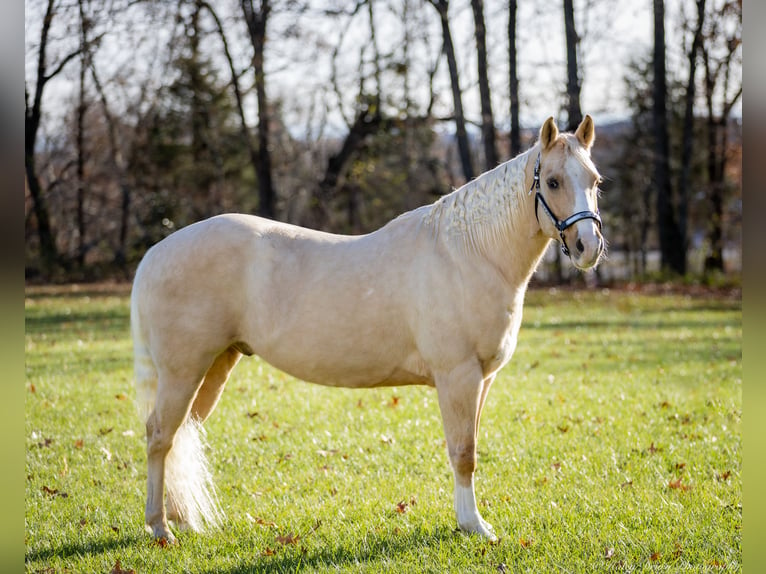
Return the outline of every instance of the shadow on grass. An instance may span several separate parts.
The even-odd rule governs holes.
[[[144,537],[137,535],[130,536],[103,538],[95,540],[89,539],[74,543],[68,543],[61,546],[43,549],[38,551],[28,552],[25,556],[25,563],[40,561],[44,562],[54,557],[63,559],[65,560],[72,557],[101,554],[111,550],[133,546],[141,543]]]
[[[325,568],[340,568],[353,565],[364,569],[380,559],[396,560],[398,555],[415,552],[426,547],[437,547],[465,535],[453,529],[441,527],[431,531],[418,529],[406,535],[382,534],[371,534],[365,537],[362,547],[351,547],[342,545],[303,552],[298,548],[282,548],[274,549],[274,554],[255,556],[229,568],[217,568],[213,570],[204,571],[204,574],[245,574],[259,572],[294,572],[305,569],[309,571]]]

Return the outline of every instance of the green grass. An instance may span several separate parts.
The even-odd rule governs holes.
[[[617,292],[530,291],[517,352],[492,387],[482,419],[476,489],[480,510],[502,539],[497,545],[455,532],[451,478],[434,389],[415,387],[343,391],[298,382],[255,359],[241,361],[207,427],[214,474],[227,519],[223,530],[208,534],[179,533],[179,546],[162,548],[143,529],[145,466],[143,426],[134,407],[127,290],[29,289],[26,301],[26,440],[25,543],[27,572],[111,572],[117,562],[139,574],[159,572],[236,573],[264,571],[525,572],[734,572],[741,571],[742,478],[741,400],[741,305],[740,300]]]

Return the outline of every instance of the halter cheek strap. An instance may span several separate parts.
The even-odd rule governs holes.
[[[561,250],[565,256],[569,256],[570,252],[565,239],[564,231],[579,221],[585,219],[593,219],[596,223],[600,231],[602,226],[602,222],[598,211],[595,212],[587,210],[578,212],[562,220],[557,217],[545,200],[540,191],[540,170],[541,154],[538,154],[534,170],[534,178],[530,193],[535,190],[535,215],[539,225],[538,204],[542,204],[544,210],[549,217],[559,233],[561,241]]]

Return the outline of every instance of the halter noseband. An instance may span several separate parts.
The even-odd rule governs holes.
[[[530,193],[535,190],[535,215],[539,225],[538,204],[541,203],[545,211],[552,221],[555,227],[559,231],[562,252],[565,256],[569,256],[570,252],[565,239],[564,231],[580,220],[587,219],[593,219],[596,223],[600,231],[602,226],[602,222],[598,211],[594,212],[589,210],[577,212],[563,220],[558,219],[545,200],[540,191],[540,169],[541,155],[539,152],[534,169],[534,178]]]

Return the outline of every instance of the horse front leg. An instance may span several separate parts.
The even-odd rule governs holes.
[[[474,359],[460,365],[451,371],[437,376],[435,382],[443,421],[449,456],[455,479],[454,505],[459,528],[466,532],[479,534],[491,540],[496,540],[491,525],[482,518],[477,507],[474,486],[474,474],[476,467],[476,447],[478,420],[481,405],[486,395],[484,391],[484,378],[478,361]]]

